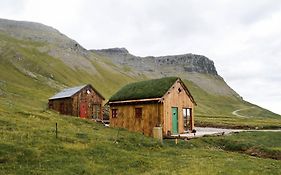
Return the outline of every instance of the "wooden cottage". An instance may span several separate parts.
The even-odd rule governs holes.
[[[49,98],[49,104],[48,102],[49,109],[55,110],[59,112],[61,113],[59,114],[71,115],[76,116],[82,118],[98,119],[102,119],[103,114],[102,105],[104,99],[105,101],[105,98],[96,90],[90,85],[82,85],[84,86],[79,86],[65,89],[58,93],[53,96],[54,97]]]
[[[167,136],[177,134],[188,132],[194,130],[194,106],[196,104],[191,94],[181,79],[176,77],[165,77],[167,78],[156,79],[128,84],[122,88],[109,99],[110,111],[110,126],[126,128],[131,131],[143,132],[145,135],[152,136],[153,128],[157,126],[161,126],[163,136]]]

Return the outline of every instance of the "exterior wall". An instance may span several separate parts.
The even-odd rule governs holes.
[[[50,109],[60,112],[60,114],[68,115],[72,115],[72,102],[71,98],[64,98],[62,99],[50,100],[49,103],[49,109]]]
[[[153,128],[153,127],[158,126],[161,124],[161,117],[163,113],[163,105],[160,103],[155,103],[153,104],[138,104],[116,105],[111,105],[110,108],[110,126],[115,127],[127,128],[130,132],[131,131],[141,132],[148,136],[152,136]],[[136,106],[138,108],[142,108],[142,117],[140,118],[136,118],[135,115],[135,110]],[[112,118],[112,109],[117,109],[117,116],[116,118]]]
[[[183,115],[183,108],[191,108],[190,125],[190,130],[194,129],[194,105],[192,101],[191,101],[189,97],[180,83],[178,80],[164,96],[163,106],[164,104],[164,114],[162,123],[163,127],[163,134],[167,136],[168,131],[172,132],[172,107],[177,107],[178,109],[178,129],[179,133],[183,133],[184,132]],[[181,92],[178,91],[178,89],[181,89]]]
[[[103,110],[102,109],[102,105],[103,99],[89,86],[87,86],[81,90],[76,94],[72,97],[72,105],[73,111],[72,115],[80,117],[80,104],[83,103],[87,103],[87,105],[88,111],[87,109],[88,117],[86,118],[92,118],[95,113],[95,107],[98,106],[99,108],[97,119],[102,119]],[[89,94],[87,93],[88,89],[90,93]]]
[[[93,89],[88,85],[72,96],[73,97],[67,98],[49,100],[49,109],[55,110],[61,113],[61,114],[77,116],[78,118],[80,115],[80,104],[82,103],[86,103],[87,105],[87,118],[91,118],[96,114],[98,119],[102,119],[103,114],[103,110],[102,106],[103,98]],[[98,108],[97,113],[96,111]],[[88,91],[89,93],[86,92]]]

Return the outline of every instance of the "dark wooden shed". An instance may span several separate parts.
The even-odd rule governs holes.
[[[75,116],[82,118],[97,119],[101,119],[102,121],[103,111],[103,104],[102,104],[105,99],[96,89],[94,89],[92,85],[88,84],[88,85],[79,86],[65,89],[51,97],[48,104],[50,110],[51,109],[60,112],[60,114],[70,115]]]
[[[129,84],[120,89],[117,93],[112,96],[109,101],[110,109],[110,126],[117,127],[127,128],[131,131],[136,131],[144,133],[145,135],[152,136],[154,127],[162,127],[162,133],[164,136],[168,136],[172,134],[178,134],[192,131],[194,128],[194,107],[196,104],[191,94],[182,80],[177,77],[165,77],[167,78],[156,79],[138,82]]]

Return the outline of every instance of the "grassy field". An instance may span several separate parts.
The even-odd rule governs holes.
[[[243,153],[254,156],[279,160],[281,160],[281,143],[280,139],[281,133],[279,132],[244,132],[237,134],[233,134],[230,136],[219,137],[215,137],[203,138],[202,141],[218,148],[228,151],[238,152]]]
[[[67,116],[62,116],[50,111],[19,112],[13,113],[2,111],[0,115],[0,174],[190,174],[281,174],[281,162],[275,159],[274,155],[277,155],[280,159],[281,147],[279,140],[281,133],[266,133],[262,132],[254,133],[244,133],[221,137],[205,137],[188,141],[180,141],[177,145],[171,140],[165,140],[163,146],[153,139],[143,136],[142,134],[129,132],[124,129],[120,129],[106,128],[99,124],[90,121]],[[249,150],[252,148],[262,150],[264,154],[252,156]],[[55,123],[58,123],[58,139],[55,135]],[[260,157],[271,157],[269,158],[258,158]]]
[[[123,129],[105,128],[97,123],[68,116],[61,116],[54,112],[46,110],[48,98],[64,87],[90,83],[108,99],[115,92],[126,83],[147,79],[144,75],[127,67],[119,68],[106,58],[94,53],[86,57],[94,67],[96,71],[95,75],[77,68],[70,68],[59,59],[49,56],[46,52],[41,52],[36,48],[49,46],[45,43],[41,43],[16,39],[0,32],[0,165],[0,174],[146,174],[263,174],[281,174],[281,167],[280,158],[280,133],[243,133],[235,135],[222,137],[209,137],[180,142],[176,146],[174,141],[168,140],[161,145],[151,138],[145,137],[138,133],[130,133]],[[190,81],[184,80],[194,97],[198,105],[195,109],[195,126],[216,126],[234,128],[281,128],[281,117],[271,112],[236,98],[210,94]],[[248,117],[243,118],[231,114],[234,110],[255,106],[239,113]],[[58,138],[55,137],[55,123],[58,123]]]

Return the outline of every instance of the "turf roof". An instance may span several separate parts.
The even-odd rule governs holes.
[[[165,78],[148,80],[146,81],[142,81],[129,84],[126,85],[122,88],[109,99],[109,101],[113,101],[132,100],[142,99],[153,98],[159,98],[163,96],[170,88],[176,81],[179,77],[167,77]]]

